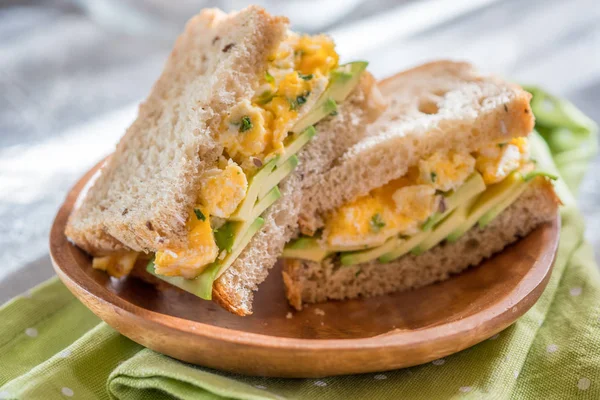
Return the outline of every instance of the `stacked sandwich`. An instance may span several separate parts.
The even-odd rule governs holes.
[[[340,65],[332,40],[325,35],[300,35],[288,30],[288,19],[271,16],[257,6],[229,14],[213,9],[204,11],[190,21],[176,43],[161,75],[134,121],[70,217],[65,234],[93,257],[92,266],[119,278],[133,272],[192,293],[203,299],[213,299],[236,315],[251,315],[253,294],[282,253],[285,258],[284,276],[289,302],[299,309],[303,303],[385,293],[426,284],[475,264],[555,215],[557,202],[550,185],[529,159],[526,136],[534,126],[526,91],[493,78],[479,76],[468,65],[445,62],[423,66],[376,84],[362,61]]]
[[[289,303],[300,310],[302,303],[377,295],[418,287],[448,278],[452,274],[478,263],[556,216],[559,202],[549,181],[553,176],[537,170],[530,156],[527,136],[533,130],[534,120],[529,104],[531,95],[520,88],[493,77],[480,76],[468,63],[434,62],[399,74],[380,83],[379,87],[389,105],[384,114],[369,127],[364,139],[349,148],[333,169],[318,177],[315,183],[305,191],[300,218],[301,237],[286,246],[283,275]]]
[[[344,151],[335,141],[351,144],[357,141],[363,125],[375,118],[381,106],[372,77],[365,72],[366,62],[357,62],[340,65],[331,39],[325,35],[309,36],[296,34],[288,30],[288,19],[269,15],[256,6],[229,15],[214,9],[205,10],[189,21],[184,32],[178,39],[161,75],[145,102],[141,104],[138,115],[68,221],[66,236],[93,256],[93,266],[118,277],[129,274],[137,261],[150,257],[149,272],[159,278],[205,299],[213,298],[230,311],[242,315],[252,313],[252,292],[264,279],[294,231],[299,207],[302,169],[293,173],[302,157],[315,159],[310,168],[314,174],[326,168]]]

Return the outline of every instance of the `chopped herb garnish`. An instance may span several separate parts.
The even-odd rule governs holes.
[[[359,269],[355,272],[355,277],[359,277],[357,276],[362,272],[361,268],[357,268]]]
[[[306,80],[311,80],[313,78],[313,74],[309,74],[305,75],[301,73],[298,73],[298,76],[303,80],[308,81]]]
[[[195,214],[197,219],[201,221],[205,221],[206,219],[205,215],[204,215],[200,209],[195,208],[194,211]]]
[[[249,116],[243,116],[241,120],[239,131],[241,133],[242,133],[251,129],[252,129],[253,125],[251,120]]]
[[[335,116],[339,114],[338,113],[337,110],[332,111],[329,115],[331,116]]]
[[[300,106],[306,103],[307,99],[308,95],[309,97],[310,92],[305,92],[304,94],[299,96],[296,99],[296,103],[297,101],[298,106]]]
[[[309,90],[301,95],[297,96],[295,100],[292,100],[288,99],[288,101],[290,105],[290,110],[296,110],[301,106],[306,103],[307,99],[307,98],[310,94]]]
[[[498,147],[501,148],[502,148],[508,144],[506,143],[498,143]]]
[[[267,71],[265,73],[265,78],[266,82],[271,83],[269,84],[274,84],[275,82],[275,80],[273,76]]]
[[[305,54],[304,50],[295,50],[294,52],[294,56],[299,57],[305,56],[303,55]]]
[[[430,176],[432,184],[433,183],[435,183],[437,176],[438,175],[434,172],[431,172]]]
[[[385,226],[385,222],[382,219],[381,215],[379,213],[375,213],[371,219],[370,224],[371,230],[376,233],[380,231],[381,228]]]

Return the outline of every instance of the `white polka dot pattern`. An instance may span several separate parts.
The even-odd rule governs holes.
[[[30,337],[34,338],[38,336],[38,332],[37,329],[33,328],[28,328],[25,330],[25,334]]]
[[[574,287],[569,290],[570,295],[575,297],[581,295],[582,291],[582,288],[580,287]]]
[[[577,386],[579,390],[586,390],[590,388],[591,383],[590,379],[584,377],[579,379]]]

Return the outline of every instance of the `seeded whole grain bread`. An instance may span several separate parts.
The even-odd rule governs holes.
[[[303,194],[305,187],[312,185],[312,177],[321,174],[329,168],[335,160],[341,156],[346,149],[364,138],[365,126],[379,116],[385,106],[374,79],[369,73],[364,72],[359,84],[344,103],[338,106],[338,114],[321,121],[316,126],[317,134],[298,155],[300,162],[295,171],[280,184],[281,198],[264,213],[265,223],[236,261],[215,282],[213,289],[213,298],[226,309],[239,315],[247,315],[252,313],[253,292],[266,277],[280,255],[285,245],[296,233],[298,229],[297,221]]]
[[[305,190],[299,222],[303,234],[312,235],[323,225],[323,218],[326,213],[353,199],[404,175],[408,168],[435,152],[450,150],[462,150],[473,151],[490,142],[503,142],[513,137],[526,136],[533,128],[534,120],[529,104],[531,95],[519,87],[492,76],[481,76],[470,64],[450,61],[436,61],[402,72],[379,83],[379,87],[389,106],[379,119],[368,127],[364,140],[349,148],[330,171],[315,178],[314,184]]]
[[[67,237],[94,256],[121,250],[153,252],[184,244],[187,239],[185,223],[189,210],[195,203],[199,185],[199,172],[213,166],[224,149],[215,139],[223,115],[242,98],[252,98],[259,77],[264,74],[268,57],[287,36],[287,19],[270,16],[260,8],[252,6],[238,13],[225,14],[218,10],[205,10],[190,21],[176,43],[163,72],[147,100],[141,105],[137,119],[128,130],[96,180],[71,216],[66,231]],[[296,172],[281,183],[282,198],[264,213],[265,223],[233,265],[214,282],[213,298],[225,308],[239,315],[246,315],[252,312],[253,291],[265,278],[288,240],[295,231],[304,178],[311,172],[320,172],[363,136],[364,126],[382,111],[381,97],[371,74],[364,73],[358,86],[344,103],[339,106],[338,115],[317,123],[317,136],[299,154],[300,164]],[[167,287],[142,270],[139,262],[133,274],[161,287]],[[308,111],[317,99],[312,95],[303,110]]]
[[[146,100],[140,105],[137,118],[128,129],[79,208],[70,216],[66,229],[67,237],[92,255],[100,255],[123,249],[150,252],[184,245],[187,240],[186,219],[197,198],[200,171],[214,165],[223,151],[222,146],[215,140],[222,118],[240,99],[252,97],[259,76],[263,74],[267,65],[267,58],[287,35],[288,19],[281,17],[273,17],[257,6],[252,6],[236,13],[226,14],[216,9],[204,10],[188,22],[184,31],[177,40],[160,77]]]
[[[418,256],[408,254],[388,263],[371,262],[353,266],[341,266],[338,259],[330,257],[321,263],[292,259],[284,259],[283,274],[287,298],[292,306],[300,311],[303,303],[315,303],[332,299],[339,300],[364,296],[368,297],[417,288],[449,278],[451,274],[458,273],[469,267],[478,264],[530,232],[539,225],[556,217],[559,203],[551,183],[538,176],[518,199],[483,229],[476,226],[469,230],[455,243],[443,243]]]

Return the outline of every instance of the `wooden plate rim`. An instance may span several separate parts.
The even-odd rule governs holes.
[[[372,337],[351,339],[305,339],[281,337],[241,331],[212,325],[151,311],[124,300],[99,284],[84,273],[77,263],[65,255],[70,251],[63,251],[64,246],[73,246],[64,235],[64,231],[68,217],[79,194],[87,182],[103,163],[104,159],[86,173],[74,186],[68,194],[53,223],[50,234],[50,254],[54,268],[61,279],[96,297],[104,303],[121,310],[134,319],[148,319],[167,328],[212,340],[223,341],[234,344],[276,349],[281,348],[312,351],[327,350],[362,351],[366,349],[380,349],[394,347],[416,346],[464,334],[478,325],[480,312],[474,313],[463,319],[410,331],[396,330]],[[505,294],[504,298],[484,311],[493,317],[485,319],[491,322],[498,318],[509,309],[515,308],[515,320],[527,311],[539,297],[547,284],[558,246],[560,219],[558,214],[551,227],[557,234],[551,235],[550,251],[543,252],[544,257],[537,259],[518,285]],[[545,269],[542,281],[529,279],[540,268]],[[536,290],[538,296],[528,296]]]

